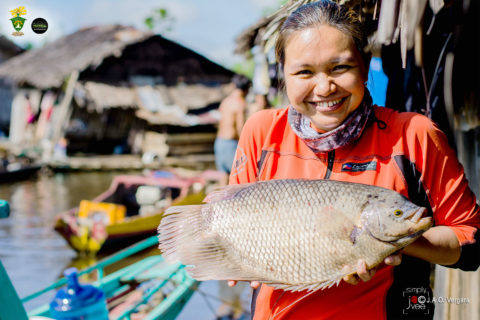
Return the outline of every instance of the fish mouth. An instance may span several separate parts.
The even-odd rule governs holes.
[[[433,221],[432,217],[427,217],[427,209],[422,207],[421,207],[409,217],[410,221],[415,224],[414,228],[409,228],[407,237],[410,238],[415,237],[424,232],[432,226],[433,222]]]
[[[386,235],[383,239],[374,235],[367,227],[367,231],[370,236],[381,242],[388,243],[395,246],[398,246],[406,242],[410,239],[416,238],[418,237],[427,230],[433,225],[433,218],[426,216],[427,212],[426,208],[422,207],[415,211],[408,217],[406,219],[410,220],[414,225],[408,228],[407,232],[400,237],[393,235]]]
[[[408,219],[410,219],[413,223],[417,223],[419,222],[421,218],[425,216],[427,212],[426,208],[422,207],[421,206],[418,210],[414,211]]]

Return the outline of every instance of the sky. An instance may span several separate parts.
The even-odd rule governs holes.
[[[147,30],[143,20],[152,14],[154,9],[165,8],[170,16],[174,18],[171,30],[162,35],[187,47],[230,69],[237,62],[243,58],[232,53],[235,47],[235,38],[245,29],[257,21],[270,9],[278,6],[279,0],[126,0],[26,0],[22,1],[2,0],[0,4],[0,33],[19,45],[24,46],[29,42],[38,47],[47,42],[53,41],[64,35],[72,33],[80,28],[94,25],[119,24],[134,26],[143,30]],[[27,10],[25,26],[21,29],[25,36],[17,37],[13,36],[14,29],[10,20],[12,16],[10,11],[23,5]],[[48,31],[43,34],[35,34],[30,27],[32,20],[38,17],[46,19],[48,23]]]

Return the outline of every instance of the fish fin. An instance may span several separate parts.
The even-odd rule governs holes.
[[[297,292],[302,291],[316,291],[321,290],[332,287],[333,285],[337,285],[337,287],[341,280],[341,279],[342,278],[338,279],[329,280],[321,282],[311,283],[297,285],[293,285],[274,283],[272,283],[264,282],[271,286],[277,289],[281,289],[287,291]]]
[[[185,264],[182,254],[186,245],[199,236],[201,230],[200,226],[203,220],[201,212],[203,205],[188,205],[184,206],[173,206],[168,208],[164,213],[160,224],[157,230],[158,231],[159,247],[166,261],[173,263],[180,261]]]
[[[240,192],[246,189],[257,183],[246,183],[244,184],[235,184],[217,187],[207,195],[203,201],[207,203],[216,202],[221,200],[225,200],[233,198]]]
[[[280,314],[294,306],[314,293],[316,292],[314,291],[310,291],[296,300],[291,303],[279,311],[275,313],[271,319],[273,320],[279,316]]]
[[[205,212],[205,205],[187,205],[185,206],[174,206],[167,209],[158,228],[159,236],[159,248],[166,261],[171,263],[180,262],[187,266],[187,270],[193,278],[201,281],[206,280],[242,280],[253,279],[256,277],[241,268],[239,263],[228,254],[228,244],[223,241],[219,235],[205,231],[205,216],[209,214]]]

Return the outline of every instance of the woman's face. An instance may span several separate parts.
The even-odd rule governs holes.
[[[310,118],[315,128],[321,131],[329,131],[339,126],[360,104],[364,95],[366,76],[366,71],[360,54],[356,48],[352,38],[333,27],[326,25],[322,25],[294,32],[286,42],[285,51],[284,71],[287,94],[290,102],[297,111]]]

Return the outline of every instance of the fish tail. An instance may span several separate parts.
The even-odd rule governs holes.
[[[186,206],[177,206],[167,209],[158,229],[159,235],[159,247],[165,259],[169,262],[180,262],[187,266],[187,270],[192,277],[200,281],[209,280],[242,280],[253,279],[256,277],[242,269],[239,262],[229,253],[229,248],[219,235],[206,230],[206,217],[210,214],[206,211],[205,205],[188,205]]]
[[[183,206],[172,206],[165,211],[160,224],[157,230],[158,231],[159,247],[165,259],[171,263],[180,261],[184,264],[188,264],[184,256],[188,246],[191,246],[202,231],[201,227],[203,218],[201,211],[204,205],[187,205]]]

